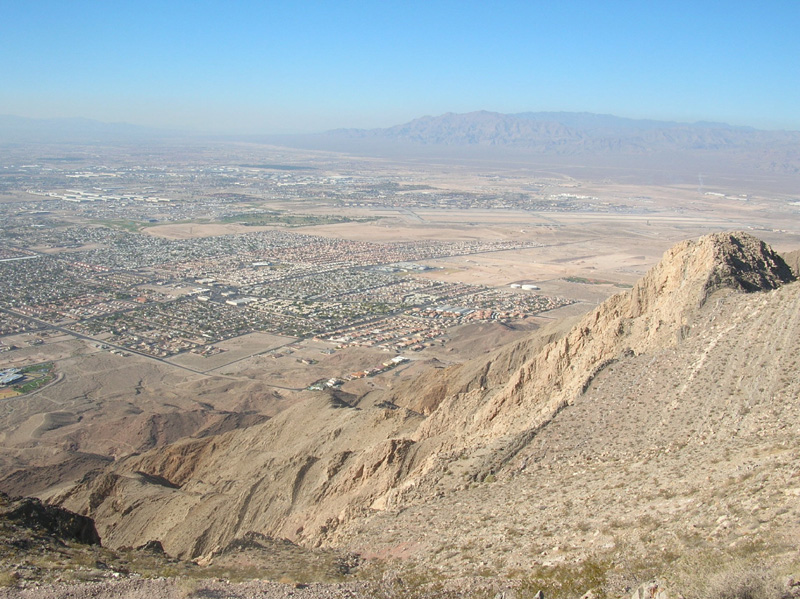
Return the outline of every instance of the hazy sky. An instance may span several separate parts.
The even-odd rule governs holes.
[[[504,112],[541,111],[582,111],[683,121],[714,120],[766,128],[800,128],[800,0],[775,1],[655,0],[620,0],[498,2],[461,0],[456,2],[238,1],[4,0],[0,5],[0,114],[40,117],[72,116],[196,130],[265,133],[308,132],[340,127],[388,127],[424,115],[481,110]]]

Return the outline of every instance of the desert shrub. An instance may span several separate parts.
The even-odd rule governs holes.
[[[777,576],[763,568],[734,565],[730,568],[716,574],[711,577],[708,582],[707,595],[708,599],[779,599],[783,596],[782,587]]]
[[[532,573],[522,579],[519,588],[518,596],[522,598],[532,598],[540,589],[546,597],[555,599],[580,597],[589,590],[595,590],[595,597],[604,597],[604,591],[606,584],[606,580],[611,564],[601,559],[590,558],[578,563],[572,564],[568,563],[538,568]]]
[[[15,572],[0,572],[0,588],[5,587],[9,587],[16,586],[19,578],[18,574]]]
[[[720,555],[707,561],[699,559],[693,572],[684,572],[678,587],[687,599],[781,599],[784,595],[780,573],[757,560],[727,556],[728,560],[718,561]]]

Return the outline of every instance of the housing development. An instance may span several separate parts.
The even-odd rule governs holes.
[[[537,293],[534,285],[493,286],[438,280],[429,260],[538,247],[537,242],[504,239],[368,241],[295,232],[294,226],[373,221],[375,216],[344,217],[331,208],[366,202],[365,197],[392,203],[399,193],[396,183],[370,178],[331,177],[299,168],[265,164],[236,167],[108,167],[32,165],[5,167],[0,183],[7,192],[20,193],[20,201],[2,204],[2,243],[0,247],[0,351],[14,350],[8,336],[25,334],[25,344],[34,344],[57,332],[96,342],[98,347],[124,356],[128,352],[163,359],[189,352],[206,357],[226,351],[216,343],[255,332],[325,342],[333,349],[357,346],[374,347],[394,353],[416,351],[446,342],[445,333],[451,327],[472,322],[520,319],[572,303],[567,299]],[[200,227],[211,222],[238,225],[240,233],[197,236],[187,235],[170,238],[149,234],[149,228],[171,223]],[[447,205],[461,197],[438,193],[427,199]],[[274,207],[284,202],[306,209],[304,213]],[[251,195],[226,191],[235,185]],[[254,193],[269,197],[256,203]],[[4,386],[17,379],[4,377]]]

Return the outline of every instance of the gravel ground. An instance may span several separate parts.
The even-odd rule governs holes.
[[[420,585],[405,582],[397,576],[387,576],[382,583],[364,582],[353,582],[333,584],[284,584],[260,581],[233,583],[222,580],[201,580],[189,578],[133,579],[88,583],[43,585],[24,588],[0,588],[0,599],[290,599],[423,599],[427,598],[448,599],[466,598],[481,599],[517,599],[518,593],[514,591],[512,583],[489,579],[457,579],[438,584]]]
[[[326,584],[292,585],[254,581],[243,583],[175,578],[162,579],[132,579],[110,582],[45,585],[20,589],[10,588],[0,589],[0,599],[153,599],[187,599],[191,597],[214,599],[248,599],[252,598],[267,599],[320,599],[325,598],[335,599],[344,598],[353,599],[373,596],[365,593],[366,589],[357,584]]]

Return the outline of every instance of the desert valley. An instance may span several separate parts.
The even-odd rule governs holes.
[[[558,124],[529,116],[476,113],[423,119],[390,129],[279,139],[41,141],[0,145],[0,533],[4,537],[0,597],[536,597],[800,597],[800,194],[800,161],[796,135],[648,123],[643,134],[610,135],[615,122],[574,115]]]

